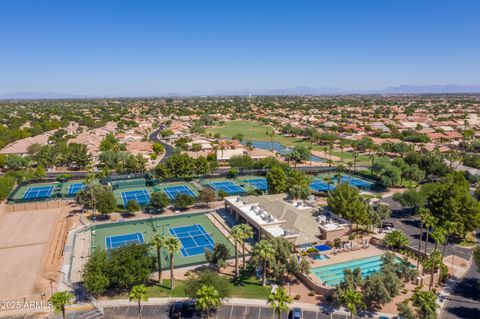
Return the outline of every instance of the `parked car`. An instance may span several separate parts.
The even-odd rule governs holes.
[[[291,311],[291,319],[302,319],[302,309],[300,308],[293,308]]]
[[[195,305],[194,301],[190,300],[186,301],[178,301],[173,304],[172,305],[170,309],[169,317],[173,319],[178,319],[187,317],[191,317],[195,311]]]

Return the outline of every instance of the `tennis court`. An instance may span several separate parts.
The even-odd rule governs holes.
[[[342,175],[341,181],[342,183],[349,182],[350,185],[360,188],[365,189],[369,189],[375,184],[373,183],[368,181],[353,177],[353,176],[344,175],[343,177]]]
[[[26,192],[23,197],[23,199],[35,199],[46,198],[50,197],[53,189],[53,186],[42,186],[38,187],[30,187]]]
[[[267,182],[267,180],[263,178],[259,178],[261,179],[256,179],[246,180],[246,182],[250,184],[256,188],[262,191],[267,191],[268,187]]]
[[[83,183],[74,183],[69,185],[68,195],[76,195],[76,193],[86,187],[85,186]]]
[[[125,208],[128,202],[128,201],[133,200],[137,201],[138,204],[143,206],[148,204],[150,201],[150,197],[149,193],[145,190],[134,190],[130,191],[122,192],[122,200]]]
[[[195,246],[193,243],[182,243],[188,251],[179,251],[174,253],[175,267],[184,267],[190,265],[202,264],[206,262],[204,251],[205,248],[212,248],[211,243],[223,243],[227,248],[229,252],[229,257],[234,257],[234,246],[223,233],[219,230],[206,213],[195,213],[193,214],[183,214],[117,222],[95,225],[92,230],[86,230],[90,235],[92,239],[92,249],[97,248],[107,250],[132,240],[140,243],[142,239],[132,236],[136,233],[142,234],[144,243],[150,242],[153,237],[157,234],[168,237],[173,236],[169,230],[173,228],[173,232],[181,233],[182,227],[188,226],[199,225],[200,232],[193,232],[193,226],[190,231],[187,227],[188,235],[194,236]],[[161,251],[162,264],[164,269],[168,269],[169,265],[169,252],[163,247]],[[150,247],[149,251],[152,256],[156,256],[156,251],[154,247]],[[198,246],[202,248],[196,250],[201,253],[195,254],[195,249],[191,249]],[[107,237],[112,237],[113,241],[108,242]],[[131,237],[121,237],[129,234],[133,234]],[[203,242],[200,233],[207,234],[203,236]]]
[[[311,182],[309,186],[312,190],[319,192],[321,191],[325,191],[334,190],[335,188],[335,186],[333,185],[329,185],[325,182],[321,180],[316,179]]]
[[[139,233],[132,233],[130,234],[129,234],[113,236],[106,237],[106,249],[107,251],[127,245],[132,244],[142,244],[144,243],[144,239],[143,234]]]
[[[174,200],[177,196],[179,194],[184,194],[190,196],[194,198],[196,197],[195,193],[188,187],[184,185],[181,185],[177,186],[171,186],[163,188],[163,191],[166,193],[170,200]]]
[[[211,187],[216,191],[218,191],[222,190],[228,194],[229,195],[241,194],[245,193],[245,190],[244,190],[239,186],[229,181],[220,181],[218,182],[210,182],[209,185]]]
[[[173,228],[169,228],[169,232],[174,236],[178,238],[182,244],[181,252],[184,257],[195,256],[195,255],[204,254],[206,248],[213,251],[214,241],[201,225],[197,224],[193,225]]]

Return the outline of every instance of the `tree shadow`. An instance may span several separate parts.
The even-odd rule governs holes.
[[[480,318],[480,309],[478,308],[472,308],[463,306],[460,306],[456,307],[448,307],[444,310],[447,312],[454,315],[459,318],[472,318],[472,319],[476,318]],[[444,318],[450,318],[450,316],[446,315],[448,316],[441,316]]]
[[[464,298],[480,302],[480,279],[476,278],[467,278],[462,280],[455,290],[455,295],[460,296]],[[454,300],[455,296],[453,296],[449,299]]]

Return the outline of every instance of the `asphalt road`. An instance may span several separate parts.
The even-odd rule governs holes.
[[[392,209],[392,216],[385,220],[392,222],[397,230],[398,229],[405,233],[410,239],[410,246],[418,248],[420,237],[420,221],[419,217],[413,215],[409,212],[404,210],[395,210],[401,208],[391,197],[384,199],[380,202],[389,204]],[[445,257],[451,255],[455,252],[455,256],[458,256],[467,260],[470,259],[471,249],[458,246],[452,240],[447,246],[445,253]],[[430,237],[427,251],[431,252],[434,248],[434,242]],[[422,239],[423,240],[422,247],[422,252],[425,246],[426,232],[424,231]],[[439,249],[443,249],[442,245]]]
[[[449,296],[441,317],[443,319],[448,319],[467,318],[476,319],[480,318],[480,274],[475,263],[473,263],[466,275],[456,287],[453,293]]]
[[[164,149],[165,149],[165,153],[164,157],[160,160],[161,163],[165,162],[173,153],[173,151],[174,147],[164,142],[158,138],[158,135],[160,131],[160,129],[158,129],[150,134],[150,136],[149,136],[151,140],[158,142],[163,145]]]

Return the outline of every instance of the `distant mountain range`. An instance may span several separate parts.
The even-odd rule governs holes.
[[[9,93],[0,95],[0,99],[6,100],[27,99],[74,99],[97,98],[107,98],[126,97],[130,98],[139,97],[169,97],[192,96],[237,96],[260,95],[336,95],[359,94],[447,94],[462,93],[473,94],[480,93],[480,85],[461,85],[449,84],[447,85],[426,85],[422,86],[404,85],[375,90],[351,90],[333,87],[328,87],[314,88],[306,86],[301,86],[283,89],[255,89],[233,90],[202,91],[184,92],[167,92],[163,93],[147,92],[139,92],[123,94],[107,95],[83,95],[59,93],[47,92],[25,92]]]

